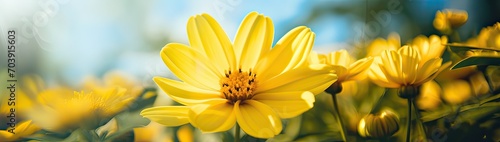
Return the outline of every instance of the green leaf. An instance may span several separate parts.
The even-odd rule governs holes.
[[[155,100],[156,100],[156,96],[147,98],[145,100],[142,96],[146,94],[151,91],[155,91],[155,89],[150,88],[146,88],[138,98],[131,106],[128,110],[121,113],[116,116],[115,117],[118,126],[117,131],[113,133],[106,137],[106,140],[113,140],[127,134],[135,128],[145,126],[150,123],[150,120],[141,116],[140,113],[142,110],[148,107],[151,107]]]
[[[500,112],[500,102],[489,102],[487,103],[482,103],[467,105],[460,108],[458,112],[459,112],[458,119],[455,121],[460,122],[464,122],[466,121],[470,123],[474,123],[478,120],[490,115]],[[452,111],[448,110],[445,110],[441,111],[435,111],[431,113],[427,113],[423,112],[423,115],[421,119],[424,122],[432,121],[438,119],[445,117],[455,117],[456,114],[452,113]],[[498,96],[496,95],[497,96],[492,96],[494,97]]]
[[[470,56],[472,57],[468,57],[456,63],[451,69],[455,69],[469,66],[476,65],[500,65],[500,56]]]

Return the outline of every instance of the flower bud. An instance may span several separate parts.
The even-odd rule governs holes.
[[[361,119],[359,124],[358,125],[358,133],[363,137],[369,137],[378,138],[387,137],[391,136],[399,130],[399,119],[397,115],[390,111],[385,110],[381,113],[377,114],[369,114],[364,117]]]

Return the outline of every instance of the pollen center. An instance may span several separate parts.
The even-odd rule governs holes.
[[[247,72],[245,72],[240,69],[237,71],[228,71],[225,73],[225,77],[221,79],[220,83],[221,87],[221,92],[224,97],[224,98],[228,100],[228,103],[233,104],[237,102],[239,100],[243,102],[244,101],[252,98],[257,85],[256,74],[252,73],[251,69]]]

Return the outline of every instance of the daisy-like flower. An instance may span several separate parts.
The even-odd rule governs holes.
[[[324,55],[323,54],[319,54],[313,51],[310,56],[309,61],[310,64],[325,64],[333,67],[333,69],[337,75],[337,80],[327,91],[327,92],[336,94],[342,92],[342,82],[350,81],[354,80],[358,80],[366,78],[366,70],[371,66],[373,59],[372,57],[369,57],[357,60],[349,54],[346,50],[344,49]]]
[[[336,82],[340,82],[363,79],[367,76],[363,72],[368,69],[373,61],[373,57],[369,57],[357,60],[349,54],[346,50],[343,49],[338,51],[329,53],[325,55],[316,53],[317,52],[311,52],[310,60],[310,64],[325,64],[333,67],[338,78]]]
[[[396,50],[400,48],[401,46],[401,41],[399,34],[395,33],[391,33],[387,38],[387,40],[382,38],[378,38],[372,41],[368,46],[366,50],[367,50],[367,52],[366,57],[375,56],[380,56],[381,53],[385,50]]]
[[[190,46],[176,43],[167,44],[161,51],[161,56],[168,68],[182,81],[178,81],[155,76],[154,80],[160,88],[164,91],[174,100],[184,106],[162,106],[150,108],[143,110],[141,115],[161,124],[169,126],[177,126],[190,123],[204,132],[218,132],[230,130],[237,123],[243,131],[252,136],[260,138],[269,138],[281,133],[282,125],[280,118],[290,118],[299,115],[313,107],[314,95],[323,91],[331,84],[336,81],[336,76],[328,66],[316,65],[308,65],[307,60],[314,41],[315,34],[303,26],[295,28],[289,32],[271,49],[274,33],[274,29],[271,19],[252,11],[245,18],[241,24],[232,44],[218,23],[208,14],[197,15],[190,18],[187,25]]]
[[[460,10],[450,9],[446,9],[442,11],[437,11],[436,14],[435,18],[433,22],[434,27],[438,30],[442,32],[447,34],[451,33],[452,29],[453,28],[457,28],[461,26],[466,23],[468,19],[468,15],[466,11]]]
[[[38,94],[37,103],[34,108],[34,109],[28,112],[28,117],[32,119],[34,123],[35,123],[47,130],[57,132],[66,132],[77,128],[94,129],[106,123],[114,116],[121,111],[134,100],[135,100],[136,96],[125,94],[126,89],[122,88],[115,88],[97,89],[90,92],[74,92],[66,88],[54,88],[45,90]]]
[[[422,59],[418,49],[408,46],[402,46],[398,51],[392,50],[388,50],[384,51],[380,57],[378,57],[380,61],[375,61],[375,65],[371,69],[369,73],[370,79],[376,84],[382,87],[391,88],[401,88],[409,86],[412,87],[418,87],[424,83],[435,78],[443,69],[450,65],[450,63],[446,63],[445,65],[442,65],[442,58],[434,58],[427,60],[429,61],[422,62]],[[415,96],[418,94],[414,94]]]
[[[500,23],[497,22],[497,23],[492,26],[489,26],[482,29],[477,37],[469,39],[466,44],[472,46],[487,48],[493,48],[500,49]]]
[[[420,35],[416,37],[415,37],[411,43],[410,47],[411,46],[418,49],[421,57],[421,62],[426,62],[434,58],[441,58],[442,55],[444,51],[448,40],[446,36],[444,36],[440,37],[436,35],[432,35],[428,37],[426,36]]]

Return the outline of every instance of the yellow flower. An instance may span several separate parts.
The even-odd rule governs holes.
[[[110,71],[104,75],[102,81],[95,77],[93,76],[86,77],[84,81],[83,86],[86,90],[94,90],[99,88],[103,88],[120,87],[127,89],[126,93],[130,93],[131,95],[135,95],[139,96],[144,90],[144,88],[137,79],[133,77],[133,76],[121,71]],[[152,96],[145,96],[146,98]],[[155,95],[154,93],[151,95]]]
[[[438,30],[442,32],[447,34],[451,33],[452,28],[457,28],[461,26],[466,23],[468,19],[468,15],[466,11],[460,10],[449,9],[445,9],[443,12],[439,11],[437,11],[435,18],[433,22],[434,27]]]
[[[388,50],[384,51],[380,57],[376,57],[375,65],[370,69],[369,75],[370,79],[376,84],[382,87],[393,88],[399,88],[403,86],[419,86],[424,83],[435,78],[435,77],[441,70],[450,65],[450,62],[442,66],[441,64],[442,60],[441,58],[433,58],[425,62],[421,62],[422,59],[418,50],[418,49],[408,46],[402,46],[398,51],[392,50]]]
[[[80,127],[86,129],[94,129],[106,123],[115,115],[122,110],[134,100],[136,96],[125,94],[126,89],[122,88],[117,88],[97,89],[90,93],[80,92],[74,92],[66,88],[56,88],[43,91],[39,94],[37,99],[38,103],[27,115],[38,125],[47,130],[58,132],[63,132]]]
[[[420,91],[420,95],[417,96],[416,101],[416,105],[419,109],[426,110],[432,110],[438,108],[439,106],[442,102],[440,98],[442,92],[441,88],[437,82],[433,81],[428,81],[421,86]]]
[[[472,95],[472,90],[470,85],[467,81],[463,80],[451,80],[453,81],[444,82],[442,86],[443,90],[443,100],[449,103],[454,104],[459,104],[464,102],[468,100]]]
[[[432,35],[428,37],[422,35],[418,35],[420,36],[415,37],[412,42],[410,46],[411,46],[418,49],[421,56],[421,62],[425,62],[428,61],[433,58],[441,58],[442,55],[445,49],[445,45],[447,44],[447,37],[444,36],[440,37],[436,35]]]
[[[374,40],[368,45],[367,50],[367,57],[372,56],[379,56],[383,51],[388,50],[396,50],[400,48],[401,47],[401,43],[399,34],[395,33],[391,33],[386,40],[382,38],[378,38]]]
[[[14,131],[15,134],[12,133],[7,130],[0,130],[0,140],[5,141],[18,141],[22,138],[27,137],[31,135],[40,129],[41,128],[34,124],[33,124],[31,120],[27,121],[26,121],[18,123]]]
[[[190,47],[182,44],[174,43],[167,44],[161,51],[161,56],[166,65],[181,81],[174,80],[158,77],[153,78],[157,85],[173,99],[184,106],[162,106],[145,109],[140,114],[154,121],[169,126],[176,126],[189,123],[204,132],[216,132],[227,131],[237,123],[249,135],[260,138],[270,138],[280,133],[282,129],[280,118],[290,118],[299,115],[313,107],[314,95],[323,91],[336,80],[336,75],[330,72],[329,66],[308,66],[307,60],[314,41],[315,34],[303,26],[295,28],[289,32],[271,49],[271,45],[273,41],[274,28],[271,19],[252,11],[246,16],[241,25],[232,44],[218,23],[208,14],[197,15],[190,18],[187,25]]]
[[[478,36],[478,43],[480,47],[489,47],[500,48],[500,23],[496,23],[495,25],[487,27],[482,29]]]
[[[310,56],[309,63],[312,64],[325,64],[333,67],[338,78],[336,82],[341,82],[354,80],[358,80],[366,78],[366,74],[365,72],[370,66],[374,58],[369,57],[357,60],[349,54],[346,50],[343,49],[338,51],[329,53],[325,55],[319,54],[313,51]]]

